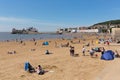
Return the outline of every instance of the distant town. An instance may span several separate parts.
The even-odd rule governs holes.
[[[120,28],[120,20],[110,20],[112,21],[101,22],[103,23],[98,23],[88,27],[84,26],[76,27],[60,28],[55,31],[54,33],[60,34],[67,33],[72,33],[83,32],[87,32],[102,33],[111,33],[112,32],[112,28]],[[30,27],[26,29],[24,28],[20,30],[13,28],[11,33],[14,34],[38,34],[42,32],[39,32],[36,28],[32,27]]]
[[[70,33],[83,32],[89,32],[102,33],[110,33],[113,31],[110,29],[115,28],[120,28],[120,24],[108,24],[110,25],[106,24],[99,24],[95,25],[87,27],[84,27],[80,26],[82,27],[68,28],[61,28],[57,29],[57,33],[61,33],[59,34],[66,33]]]

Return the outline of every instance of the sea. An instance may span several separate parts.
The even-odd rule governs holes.
[[[65,35],[56,34],[54,33],[55,34],[51,33],[47,34],[49,33],[39,34],[12,34],[9,32],[0,32],[0,41],[5,41],[10,40],[8,41],[13,40],[17,40],[15,39],[20,40],[29,40],[33,39],[33,38],[37,40],[42,39],[55,39],[62,38],[66,38],[70,39],[72,37]]]

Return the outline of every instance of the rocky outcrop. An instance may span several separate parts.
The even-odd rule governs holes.
[[[31,28],[19,30],[14,28],[12,30],[11,34],[35,34],[39,33],[37,29],[32,27],[29,27]]]

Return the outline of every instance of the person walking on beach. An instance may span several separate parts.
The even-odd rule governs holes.
[[[93,57],[94,53],[94,49],[92,47],[90,51],[90,56]]]
[[[74,56],[74,47],[70,47],[70,56]]]
[[[86,50],[84,46],[83,45],[82,51],[84,57],[85,55],[85,50]]]

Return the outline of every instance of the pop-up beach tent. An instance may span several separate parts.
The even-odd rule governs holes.
[[[46,41],[47,42],[43,42],[43,45],[48,45],[50,44]]]
[[[101,57],[102,60],[114,60],[114,52],[112,50],[109,50],[105,51],[103,55]]]
[[[24,70],[27,71],[31,72],[29,73],[35,72],[35,70],[29,62],[25,62],[24,66]]]

